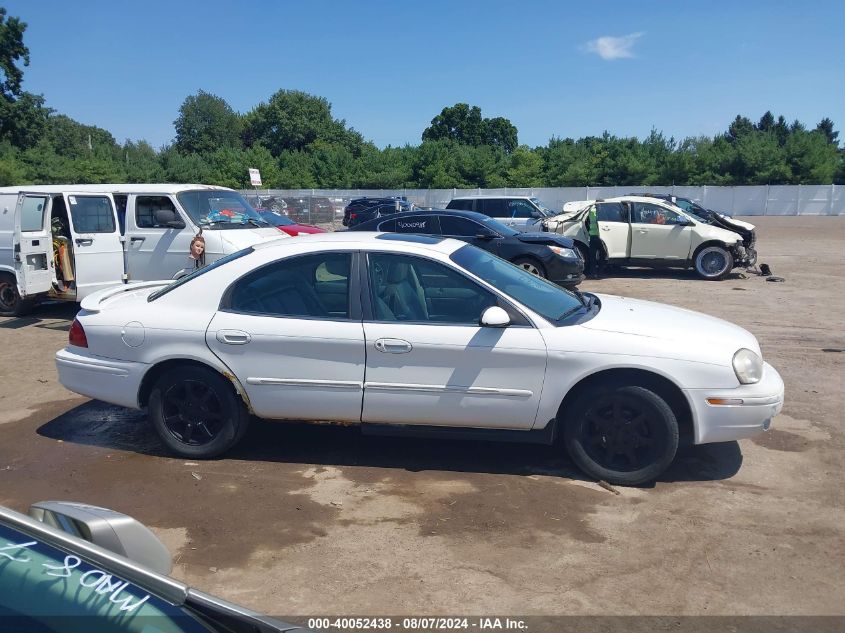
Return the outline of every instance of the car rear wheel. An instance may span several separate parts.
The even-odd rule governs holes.
[[[659,395],[648,389],[637,386],[617,386],[591,389],[581,395],[565,415],[564,443],[570,456],[578,467],[587,474],[597,479],[620,485],[639,485],[655,479],[671,464],[677,451],[679,438],[678,424],[673,411]]]
[[[525,257],[525,258],[515,258],[512,263],[535,275],[542,278],[546,278],[546,273],[542,264],[534,259]]]
[[[0,316],[10,317],[27,315],[32,309],[35,303],[30,300],[25,300],[21,298],[18,292],[16,279],[11,275],[7,274],[0,274]]]
[[[218,373],[210,369],[194,366],[183,366],[168,370],[159,377],[152,389],[149,400],[149,416],[163,443],[172,451],[181,456],[201,459],[216,457],[234,446],[245,433],[249,420],[249,415],[230,383]]]
[[[730,252],[722,246],[714,245],[702,247],[696,254],[694,260],[694,266],[697,273],[700,277],[709,280],[720,280],[725,278],[729,274],[733,267],[733,258]]]

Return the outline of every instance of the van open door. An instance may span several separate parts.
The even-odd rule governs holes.
[[[20,193],[16,204],[13,245],[13,256],[19,294],[22,299],[46,293],[51,289],[53,276],[52,237],[50,226],[50,196],[46,194]]]
[[[83,192],[77,193],[65,192],[63,198],[70,224],[71,246],[73,250],[73,259],[77,301],[81,301],[84,297],[104,288],[124,282],[124,260],[123,245],[112,194]]]

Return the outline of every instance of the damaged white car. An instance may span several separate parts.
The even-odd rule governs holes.
[[[643,196],[624,196],[599,200],[586,200],[566,203],[563,213],[543,221],[544,229],[573,238],[585,257],[588,251],[589,237],[586,221],[592,206],[596,206],[597,218],[607,263],[626,266],[694,268],[698,275],[707,280],[722,280],[736,267],[749,267],[755,265],[757,256],[754,247],[753,226],[743,223],[743,231],[751,234],[751,238],[746,238],[740,231],[729,229],[682,209],[667,201]]]

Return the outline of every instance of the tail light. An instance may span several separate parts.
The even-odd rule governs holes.
[[[87,337],[84,330],[80,322],[75,318],[69,330],[69,345],[86,348],[88,347]]]
[[[357,214],[355,213],[350,213],[350,219],[355,219],[357,218]]]

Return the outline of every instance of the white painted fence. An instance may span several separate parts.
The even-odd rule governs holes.
[[[595,187],[468,189],[419,189],[323,190],[319,189],[242,191],[247,195],[255,194],[297,198],[322,197],[330,199],[336,209],[344,206],[351,199],[359,197],[404,196],[419,206],[443,208],[454,197],[465,195],[534,195],[552,210],[560,210],[565,202],[586,199],[605,198],[637,192],[671,193],[694,200],[706,208],[730,215],[845,215],[845,185],[766,185],[761,186],[699,186],[637,187],[633,186]]]

